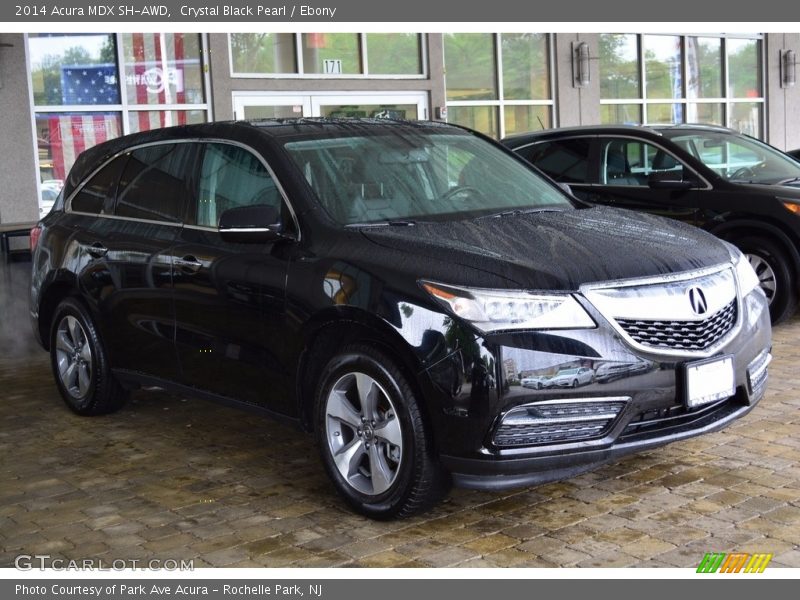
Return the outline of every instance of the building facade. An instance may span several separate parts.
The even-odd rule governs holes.
[[[0,104],[7,110],[0,124],[0,172],[0,223],[31,221],[54,198],[77,155],[84,149],[112,137],[152,128],[213,120],[314,116],[362,116],[444,120],[472,127],[497,138],[533,129],[600,123],[636,123],[701,122],[730,126],[784,149],[800,147],[800,89],[792,83],[796,66],[783,58],[786,51],[800,47],[800,33],[739,34],[493,33],[138,33],[0,34]]]

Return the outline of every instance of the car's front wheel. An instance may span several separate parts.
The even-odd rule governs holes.
[[[59,303],[52,322],[50,337],[51,364],[57,385],[62,397],[70,409],[81,415],[98,415],[117,411],[124,403],[127,396],[125,391],[116,380],[111,372],[107,354],[93,321],[85,306],[78,299],[68,298]]]
[[[777,324],[792,316],[797,306],[798,301],[797,286],[788,257],[781,247],[770,240],[758,237],[745,237],[734,242],[746,256],[758,277],[760,286],[768,300],[771,319],[772,323]]]
[[[433,454],[432,444],[416,397],[404,374],[390,358],[370,346],[354,345],[345,348],[330,361],[321,375],[317,389],[315,430],[323,462],[338,491],[356,511],[373,518],[382,519],[407,516],[425,509],[438,499],[443,489],[443,478]]]

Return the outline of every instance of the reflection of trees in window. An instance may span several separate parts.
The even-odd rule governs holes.
[[[230,35],[231,51],[233,62],[233,71],[239,73],[296,73],[296,54],[294,34],[266,33],[235,33]]]
[[[501,36],[503,72],[504,99],[524,100],[531,99],[543,100],[549,98],[550,94],[549,85],[549,65],[547,53],[547,39],[545,34],[537,33],[526,33],[512,34],[508,33]]]
[[[369,33],[367,36],[368,69],[371,74],[398,74],[409,75],[422,73],[420,42],[420,34],[412,33],[402,33],[376,34]]]
[[[94,55],[77,41],[75,45],[70,47],[61,53],[49,53],[32,60],[31,78],[33,83],[34,105],[63,105],[62,78],[62,67],[72,65],[96,65],[105,64],[116,65],[116,49],[113,36],[107,35],[98,53]]]
[[[640,80],[637,44],[637,36],[624,34],[601,34],[599,38],[599,62],[601,97],[611,99],[636,98],[640,97]]]
[[[448,100],[491,100],[497,98],[494,44],[494,38],[493,34],[474,33],[444,34],[444,42],[447,94]]]
[[[729,96],[737,98],[752,98],[761,96],[761,65],[759,59],[759,46],[757,40],[731,39],[727,40],[729,72]]]

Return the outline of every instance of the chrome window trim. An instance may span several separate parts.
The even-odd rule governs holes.
[[[95,217],[170,225],[182,226],[210,231],[218,231],[218,228],[186,223],[182,221],[175,222],[143,219],[113,215],[89,213],[72,210],[72,200],[87,184],[97,173],[118,157],[132,152],[138,149],[152,146],[191,143],[213,143],[226,144],[239,147],[253,155],[268,172],[287,207],[294,223],[297,234],[297,242],[302,238],[300,225],[295,211],[283,186],[274,171],[262,156],[255,149],[248,145],[237,141],[218,138],[207,138],[196,137],[173,140],[162,140],[142,143],[130,146],[111,156],[82,180],[65,201],[64,206],[64,212],[71,214],[77,214]]]
[[[731,261],[711,267],[695,270],[633,279],[617,280],[582,285],[579,289],[580,296],[598,313],[603,317],[608,324],[620,337],[627,345],[639,352],[651,357],[665,356],[685,358],[689,360],[710,357],[714,355],[741,331],[744,321],[743,308],[744,304],[735,266]],[[621,316],[616,317],[600,310],[591,300],[591,292],[609,289],[623,289],[627,287],[634,287],[682,282],[691,280],[718,273],[728,269],[732,270],[735,292],[734,300],[737,312],[736,320],[730,330],[711,346],[703,350],[695,350],[660,348],[641,344],[635,341],[615,319],[625,317]],[[669,319],[655,313],[652,320]]]

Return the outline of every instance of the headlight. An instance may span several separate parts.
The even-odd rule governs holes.
[[[472,323],[475,327],[484,332],[493,332],[503,330],[538,329],[566,329],[593,328],[597,325],[571,294],[535,294],[523,291],[465,288],[431,282],[421,281],[421,285],[431,296],[456,316]]]
[[[760,285],[759,278],[750,264],[748,258],[744,255],[736,248],[732,248],[731,253],[733,257],[734,253],[739,255],[734,257],[734,263],[740,290],[741,296],[744,297]]]

